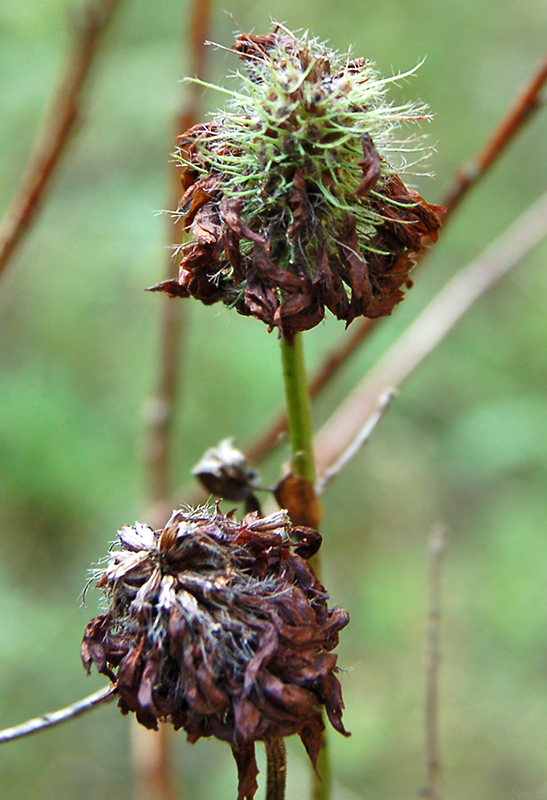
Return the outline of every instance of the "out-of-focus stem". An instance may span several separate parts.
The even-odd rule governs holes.
[[[162,527],[171,511],[171,497],[173,490],[173,432],[176,410],[181,389],[180,380],[184,326],[184,318],[189,311],[186,305],[164,296],[162,304],[159,368],[155,395],[150,405],[146,466],[150,501],[152,505],[148,516],[154,527]],[[138,800],[175,800],[176,795],[171,750],[171,729],[166,725],[161,725],[158,732],[150,732],[139,726],[134,727],[133,734],[134,782]],[[212,14],[213,0],[192,0],[190,11],[190,21],[182,27],[184,37],[189,36],[190,59],[189,72],[203,78],[206,67],[204,41],[207,37]],[[174,136],[178,136],[197,121],[200,102],[199,87],[191,88],[175,119]],[[180,240],[185,234],[179,217],[168,220],[168,245]],[[178,169],[173,164],[169,207],[176,208],[181,193]],[[170,257],[166,265],[166,277],[174,277],[179,267]]]
[[[519,95],[502,120],[482,149],[468,165],[458,170],[451,185],[446,193],[443,204],[447,209],[442,223],[445,224],[447,219],[457,208],[462,200],[499,158],[505,150],[514,140],[522,128],[529,122],[533,115],[542,105],[541,92],[547,81],[547,54],[535,73]]]
[[[150,731],[142,727],[135,720],[132,731],[132,752],[134,767],[134,774],[135,796],[136,800],[176,800],[177,796],[174,786],[173,770],[171,757],[170,736],[172,732],[166,724],[161,724],[158,731]],[[178,793],[178,798],[182,797]]]
[[[311,800],[330,800],[332,787],[331,759],[330,754],[329,742],[325,731],[323,735],[323,741],[322,746],[317,763],[317,772],[312,772],[312,779]]]
[[[99,0],[87,4],[79,16],[73,46],[58,90],[54,98],[42,133],[38,138],[35,148],[28,161],[24,176],[0,227],[0,271],[1,275],[32,225],[45,198],[55,172],[80,119],[84,101],[84,91],[99,50],[99,45],[118,5],[121,0]]]
[[[426,697],[425,708],[426,762],[427,786],[424,793],[431,800],[440,800],[440,768],[438,719],[439,711],[438,697],[439,667],[439,633],[441,618],[441,569],[445,546],[447,531],[443,525],[436,525],[432,533],[429,550],[429,603],[427,615],[426,649],[425,657]]]

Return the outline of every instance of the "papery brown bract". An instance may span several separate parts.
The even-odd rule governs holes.
[[[315,766],[321,746],[323,726],[321,710],[323,706],[332,725],[343,734],[341,689],[336,673],[338,632],[348,623],[348,613],[339,608],[328,609],[326,592],[305,559],[317,551],[321,538],[312,528],[292,527],[285,510],[263,517],[249,513],[241,523],[217,511],[182,509],[174,513],[162,532],[140,524],[119,531],[120,548],[111,552],[106,568],[99,573],[97,584],[108,601],[108,610],[88,623],[82,645],[82,660],[88,673],[93,665],[116,684],[121,712],[133,711],[142,725],[155,730],[161,721],[185,730],[191,743],[211,735],[230,743],[239,770],[239,800],[252,800],[256,790],[256,767],[253,742],[298,734]]]
[[[184,193],[178,209],[195,240],[182,246],[178,278],[151,287],[177,297],[194,297],[207,304],[221,301],[244,315],[254,316],[290,339],[297,332],[313,328],[323,319],[326,308],[349,325],[358,316],[376,317],[390,314],[395,304],[401,301],[416,259],[437,237],[442,209],[429,204],[401,182],[388,158],[398,149],[392,133],[403,123],[427,118],[422,109],[392,107],[384,98],[386,81],[380,80],[366,59],[342,58],[306,35],[299,39],[279,25],[273,32],[263,36],[241,35],[232,48],[244,62],[249,75],[225,112],[219,112],[212,122],[194,126],[179,138]],[[413,148],[405,141],[403,151]]]

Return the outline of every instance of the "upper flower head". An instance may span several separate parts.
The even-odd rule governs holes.
[[[416,192],[405,187],[395,171],[395,154],[419,149],[415,140],[399,141],[395,138],[402,123],[428,119],[423,108],[391,106],[384,98],[389,79],[380,79],[369,61],[341,56],[306,34],[299,38],[278,24],[272,33],[263,36],[241,35],[232,46],[247,68],[247,75],[239,74],[240,91],[220,90],[231,97],[224,111],[217,112],[212,121],[194,126],[181,136],[177,157],[181,165],[184,191],[178,210],[195,240],[183,246],[178,279],[161,283],[152,288],[182,297],[193,296],[208,304],[220,301],[246,315],[253,315],[286,335],[313,327],[323,318],[325,307],[349,324],[357,316],[386,316],[400,299],[411,268],[428,241],[435,241],[440,224],[439,207],[428,205]]]
[[[162,531],[154,531],[146,525],[125,526],[118,532],[120,547],[112,551],[97,583],[107,598],[108,609],[88,624],[82,645],[82,659],[88,672],[93,664],[115,682],[122,712],[135,711],[139,721],[148,728],[156,728],[160,720],[185,730],[190,741],[213,735],[230,743],[237,762],[240,780],[239,799],[251,800],[256,790],[255,741],[299,734],[314,764],[321,746],[323,724],[320,708],[324,707],[333,726],[343,734],[341,686],[335,674],[337,657],[332,652],[338,641],[338,633],[348,622],[348,613],[339,608],[328,609],[327,594],[305,561],[319,548],[321,537],[312,529],[292,526],[285,510],[263,517],[249,513],[242,522],[203,508],[176,510]]]

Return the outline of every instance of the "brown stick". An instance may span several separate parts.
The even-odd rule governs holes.
[[[172,465],[174,420],[181,389],[180,380],[183,340],[183,316],[188,310],[186,306],[165,296],[161,298],[162,306],[159,367],[155,396],[151,402],[148,424],[148,445],[145,457],[150,499],[152,506],[147,515],[154,527],[162,527],[172,510],[171,499],[173,482]],[[176,794],[171,752],[171,729],[166,725],[161,725],[158,732],[149,731],[136,724],[133,729],[133,755],[135,788],[138,800],[174,800]],[[212,12],[212,0],[192,0],[189,23],[184,26],[184,32],[189,31],[190,61],[189,72],[203,79],[206,65],[204,44],[210,24]],[[197,85],[189,84],[187,98],[175,120],[174,139],[197,121],[201,91]],[[180,195],[180,171],[172,164],[169,208],[176,208]],[[179,219],[168,218],[168,246],[179,240],[184,235]],[[177,263],[169,257],[166,267],[166,278],[174,277],[179,269]]]
[[[54,98],[42,133],[38,138],[35,148],[29,159],[22,181],[0,226],[0,277],[33,223],[44,200],[53,176],[81,114],[84,100],[84,90],[92,67],[96,59],[99,43],[120,0],[99,0],[89,3],[83,10],[68,62],[58,90]]]
[[[133,776],[135,800],[175,800],[181,795],[176,792],[171,753],[171,742],[170,735],[172,731],[167,724],[160,724],[158,731],[152,731],[144,728],[133,717],[132,722],[132,744]]]
[[[447,334],[472,304],[498,281],[530,251],[547,233],[547,193],[545,193],[476,260],[458,272],[389,349],[370,372],[317,433],[314,444],[317,472],[321,476],[350,444],[369,416],[373,413],[380,396],[389,387],[398,388],[414,371]]]
[[[429,592],[425,654],[425,673],[426,687],[425,708],[426,768],[427,782],[423,795],[431,800],[440,800],[440,769],[438,723],[438,677],[440,656],[439,655],[439,632],[441,616],[441,574],[442,558],[444,553],[447,530],[443,525],[436,525],[432,532],[429,550],[429,574],[428,578]]]
[[[180,393],[180,368],[182,344],[182,314],[187,310],[184,304],[164,296],[162,312],[160,353],[158,383],[155,396],[151,403],[148,431],[148,447],[146,458],[150,497],[153,505],[152,514],[157,526],[162,526],[171,512],[172,478],[171,471],[172,435],[177,398]],[[190,72],[200,78],[204,77],[206,68],[204,43],[210,25],[213,0],[194,0],[191,10],[191,17],[188,29],[190,33]],[[191,84],[186,88],[189,94],[175,120],[175,138],[195,123],[198,117],[201,92],[199,85]],[[169,208],[176,208],[180,194],[180,170],[172,164],[171,196],[169,200]],[[168,245],[178,240],[183,234],[180,218],[168,219]],[[179,266],[170,257],[166,267],[166,278],[175,277]]]
[[[459,170],[447,192],[443,204],[447,209],[444,217],[444,221],[454,212],[468,192],[473,188],[484,174],[498,159],[524,126],[541,106],[540,93],[547,80],[547,56],[545,56],[537,71],[518,97],[488,141],[473,161],[467,166]]]
[[[19,725],[0,731],[0,744],[34,734],[66,722],[92,710],[101,704],[109,702],[116,697],[116,688],[110,685],[65,708],[29,720]]]

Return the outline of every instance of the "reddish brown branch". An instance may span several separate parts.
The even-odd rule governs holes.
[[[34,221],[72,134],[80,118],[84,100],[84,90],[92,67],[96,59],[99,43],[120,0],[99,0],[90,3],[84,8],[61,83],[52,103],[43,131],[28,162],[22,181],[0,227],[0,276]]]
[[[491,137],[473,161],[467,166],[459,170],[447,192],[443,203],[446,207],[445,221],[455,210],[466,195],[477,183],[484,174],[500,157],[508,146],[516,137],[522,128],[542,105],[540,94],[547,80],[547,56],[545,56],[538,70],[520,94]]]
[[[162,525],[171,512],[172,476],[171,471],[172,449],[172,435],[177,398],[180,393],[180,371],[182,344],[182,324],[183,304],[165,296],[163,303],[158,383],[156,393],[151,405],[148,435],[147,467],[150,499],[154,506],[152,513],[156,527]],[[206,66],[206,52],[204,44],[210,24],[213,4],[211,0],[193,0],[190,23],[188,28],[190,39],[190,71],[200,78],[204,78]],[[175,121],[174,138],[196,122],[199,113],[200,89],[196,84],[189,84],[187,96]],[[171,173],[172,177],[169,207],[176,208],[180,195],[180,171],[173,163]],[[168,241],[169,247],[183,235],[180,219],[168,220]],[[166,267],[166,277],[172,277],[177,274],[178,267],[174,259],[169,258]]]
[[[187,310],[181,303],[164,296],[162,304],[159,365],[156,392],[151,404],[148,428],[148,447],[145,458],[150,500],[153,505],[148,518],[152,520],[154,527],[162,527],[172,510],[171,499],[173,480],[173,430],[180,389],[180,374],[182,359],[183,331],[183,315]],[[160,726],[159,732],[149,732],[137,724],[134,728],[133,747],[135,789],[139,800],[174,800],[176,793],[170,743],[171,731],[165,726]],[[206,52],[204,46],[211,20],[213,1],[209,0],[193,0],[190,11],[190,20],[183,28],[184,35],[189,32],[190,72],[200,78],[204,77],[206,66]],[[198,85],[189,85],[187,97],[175,119],[174,139],[197,121],[200,101],[200,93]],[[171,194],[168,207],[176,209],[181,192],[180,183],[180,170],[173,164],[171,170]],[[168,218],[167,234],[169,247],[183,236],[180,220]],[[166,267],[166,278],[174,277],[179,270],[175,260],[169,258]]]
[[[477,259],[459,272],[420,314],[318,432],[314,443],[317,472],[319,477],[332,465],[352,442],[370,415],[374,413],[379,397],[389,387],[398,388],[415,370],[440,342],[475,301],[498,281],[530,251],[547,233],[547,192],[534,204]]]

